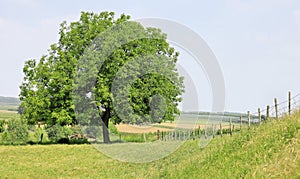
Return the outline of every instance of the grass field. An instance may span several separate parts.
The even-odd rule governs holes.
[[[162,159],[149,163],[136,164],[132,163],[127,163],[114,160],[102,154],[90,145],[59,145],[41,146],[37,145],[29,146],[0,146],[0,178],[91,178],[263,178],[300,178],[300,113],[295,115],[276,121],[268,121],[260,127],[254,127],[249,130],[243,130],[239,133],[235,133],[233,136],[215,137],[208,146],[202,149],[199,148],[199,140],[192,141],[188,141],[172,154]],[[126,150],[126,144],[124,144],[124,150]]]
[[[7,120],[18,117],[20,116],[18,115],[17,112],[14,111],[0,110],[0,120]]]

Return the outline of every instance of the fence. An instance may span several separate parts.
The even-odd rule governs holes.
[[[300,93],[292,97],[291,91],[290,93],[289,91],[287,100],[279,103],[277,98],[274,98],[274,105],[267,105],[264,109],[258,108],[257,112],[251,113],[249,110],[246,114],[242,114],[239,116],[228,116],[224,117],[228,124],[226,125],[220,121],[220,124],[212,124],[201,129],[200,127],[192,129],[176,129],[172,131],[157,131],[157,139],[164,141],[181,141],[195,139],[202,137],[206,138],[209,136],[215,137],[217,135],[223,136],[223,134],[228,134],[233,135],[233,132],[237,132],[243,129],[246,123],[248,129],[253,125],[261,125],[263,121],[269,120],[276,119],[289,115],[294,111],[300,110]]]

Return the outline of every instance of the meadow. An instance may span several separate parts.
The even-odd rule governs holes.
[[[1,110],[0,111],[0,120],[8,120],[19,117],[19,116],[16,111]]]
[[[296,113],[291,116],[276,120],[270,120],[265,122],[260,127],[254,126],[249,129],[243,128],[242,131],[234,133],[233,136],[228,135],[218,136],[211,141],[205,148],[199,148],[200,139],[186,141],[180,148],[170,155],[164,158],[148,163],[131,163],[121,162],[108,157],[98,151],[91,145],[52,145],[0,146],[0,178],[105,178],[263,178],[300,178],[300,113]]]

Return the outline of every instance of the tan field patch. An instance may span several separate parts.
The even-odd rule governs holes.
[[[17,111],[12,111],[4,110],[0,110],[0,113],[6,113],[13,114],[17,114]]]
[[[163,126],[175,128],[191,129],[198,129],[199,126],[202,130],[203,129],[205,125],[192,124],[176,123],[162,123],[158,125]]]
[[[162,128],[150,126],[143,126],[133,125],[123,124],[119,124],[117,125],[116,126],[119,132],[136,133],[144,133],[157,132],[158,130],[161,131],[171,131],[174,129]]]
[[[205,125],[191,124],[186,124],[168,123],[161,123],[154,126],[141,126],[137,125],[121,124],[116,125],[117,129],[119,132],[134,133],[145,133],[156,132],[159,130],[160,132],[165,131],[171,131],[175,129],[177,128],[186,129],[198,129],[200,126],[200,129],[205,129],[206,127]],[[229,127],[227,124],[226,126],[222,126],[223,129],[228,129]],[[216,129],[219,129],[220,125],[216,125]],[[169,128],[164,128],[167,127]],[[174,129],[172,129],[173,127]]]

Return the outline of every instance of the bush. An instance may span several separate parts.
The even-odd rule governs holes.
[[[18,144],[26,144],[28,140],[28,130],[27,121],[23,119],[17,118],[15,118],[8,121],[8,126],[7,130],[3,133],[2,139],[5,143]]]
[[[32,139],[31,137],[31,142],[36,143],[42,143],[46,141],[48,141],[47,132],[42,128],[35,128],[33,134]]]
[[[113,134],[118,135],[119,133],[116,126],[111,123],[109,123],[109,130],[111,134]]]
[[[72,134],[73,133],[72,129],[69,128],[65,126],[55,125],[46,129],[48,136],[49,139],[54,142],[60,143],[64,143],[68,140],[68,136]]]
[[[5,130],[5,121],[4,120],[0,120],[0,133],[4,132]]]

